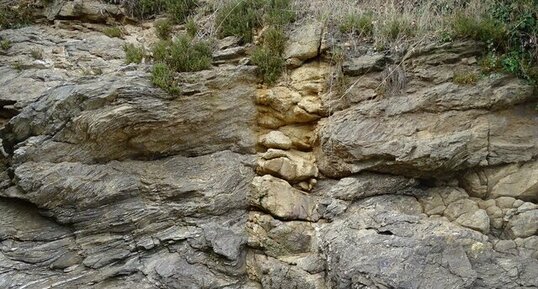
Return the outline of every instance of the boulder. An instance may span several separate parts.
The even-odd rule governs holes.
[[[252,191],[249,199],[251,205],[261,209],[280,219],[287,220],[296,220],[317,221],[320,217],[317,207],[317,199],[314,197],[294,188],[287,182],[269,175],[255,177],[252,182]]]

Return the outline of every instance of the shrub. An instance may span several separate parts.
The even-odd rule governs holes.
[[[279,77],[283,71],[284,67],[284,59],[279,55],[269,49],[265,47],[257,47],[252,54],[251,58],[254,64],[258,66],[259,71],[263,78],[263,81],[270,84],[274,83]]]
[[[197,0],[166,0],[166,10],[169,16],[174,23],[183,23],[191,13],[191,12],[197,5]]]
[[[191,18],[189,18],[186,22],[185,27],[187,34],[188,35],[193,38],[195,37],[198,31],[198,28],[195,21]]]
[[[119,27],[108,27],[104,29],[103,32],[105,35],[111,38],[120,38],[123,36],[123,32],[122,31]]]
[[[340,23],[339,28],[342,33],[356,33],[363,36],[371,36],[373,32],[373,15],[370,13],[366,13],[361,15],[354,13],[350,13],[344,17],[344,20]]]
[[[454,83],[461,85],[472,85],[476,84],[478,80],[478,76],[476,73],[470,72],[466,71],[468,72],[458,72],[454,73],[453,80]]]
[[[212,50],[207,42],[192,42],[190,38],[183,36],[173,41],[161,41],[155,45],[153,52],[153,56],[156,62],[165,63],[171,70],[179,72],[207,70],[211,65],[212,61]]]
[[[181,23],[189,16],[197,4],[197,0],[130,0],[125,2],[126,9],[130,15],[142,19],[146,19],[154,17],[159,14],[166,13],[168,14],[170,19],[175,23]]]
[[[173,72],[166,64],[162,63],[157,63],[152,67],[151,80],[152,84],[156,86],[161,88],[171,94],[179,94],[180,90],[175,81],[173,76]]]
[[[295,12],[291,9],[291,0],[251,0],[247,1],[241,0],[234,0],[225,5],[218,10],[216,23],[220,37],[233,36],[238,36],[245,42],[251,42],[253,37],[253,30],[263,25],[281,27],[295,20]]]
[[[266,25],[279,26],[284,26],[291,22],[295,21],[296,14],[292,8],[290,0],[265,0],[265,18],[264,20]]]
[[[23,3],[14,7],[8,6],[8,4],[4,4],[0,3],[0,30],[3,29],[18,28],[22,26],[30,24],[32,20],[32,7],[28,4]]]
[[[164,40],[169,39],[172,31],[172,23],[167,19],[161,19],[163,20],[156,21],[154,27],[156,31],[156,33],[159,38]]]
[[[280,28],[273,27],[270,27],[264,32],[263,37],[263,46],[272,52],[279,55],[283,53],[285,46],[286,41],[286,37],[284,31]]]
[[[145,51],[143,47],[137,47],[136,45],[132,44],[126,44],[123,46],[126,57],[126,64],[134,63],[138,64],[141,63],[145,56]]]
[[[260,2],[259,0],[246,1],[240,0],[234,0],[225,5],[218,11],[216,19],[218,32],[220,37],[232,36],[236,36],[241,38],[243,42],[252,42],[253,34],[252,30],[261,24]]]

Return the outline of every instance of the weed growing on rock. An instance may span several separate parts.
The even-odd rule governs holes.
[[[345,33],[354,33],[358,34],[362,36],[371,36],[374,28],[373,23],[373,17],[372,13],[368,12],[363,14],[350,13],[345,16],[342,21],[339,25],[340,32]]]
[[[284,68],[284,61],[282,57],[269,49],[264,47],[257,47],[254,51],[251,56],[253,63],[257,65],[264,82],[271,84],[275,82],[279,77],[282,73]]]
[[[475,85],[478,81],[479,77],[476,73],[468,71],[463,71],[459,72],[455,72],[453,78],[453,82],[460,85]]]
[[[171,36],[172,28],[172,24],[170,20],[166,19],[162,19],[160,20],[159,20],[154,23],[154,27],[157,35],[160,39],[165,40],[169,39]]]
[[[104,29],[103,32],[105,35],[111,38],[120,38],[123,36],[123,32],[122,32],[121,28],[117,27],[108,27]]]
[[[143,47],[139,47],[133,44],[125,44],[123,47],[124,51],[126,55],[126,61],[125,59],[126,64],[134,63],[138,64],[141,63],[145,56],[145,51]]]
[[[43,51],[40,49],[35,48],[37,49],[32,49],[30,53],[32,57],[33,58],[37,60],[42,60],[43,58]]]
[[[175,23],[183,23],[192,12],[197,5],[197,0],[126,0],[124,4],[129,14],[140,19],[146,19],[155,17],[155,16],[163,13],[167,14],[171,21]]]
[[[482,64],[483,71],[497,71],[499,67],[505,72],[510,73],[534,83],[538,83],[538,75],[537,71],[538,59],[538,2],[533,0],[520,0],[514,1],[500,0],[491,2],[489,7],[479,15],[471,15],[459,13],[454,16],[452,23],[453,38],[465,38],[480,41],[486,44],[489,52]]]
[[[240,37],[243,42],[251,42],[253,37],[253,29],[261,24],[261,15],[259,2],[262,2],[258,0],[248,1],[236,0],[230,2],[221,8],[218,12],[216,20],[219,37],[236,36]]]
[[[8,4],[0,3],[0,30],[3,29],[18,28],[30,24],[32,21],[32,6],[28,3],[21,1],[21,4],[16,6],[9,6]]]
[[[284,26],[291,22],[295,19],[295,13],[292,8],[290,0],[253,0],[249,1],[239,0],[234,0],[221,7],[218,11],[216,20],[219,37],[234,36],[240,37],[245,42],[251,42],[253,38],[253,31],[263,25],[279,27]]]
[[[269,27],[263,34],[263,39],[262,46],[275,53],[281,55],[284,51],[286,41],[286,37],[284,32],[281,28],[273,27]]]
[[[12,45],[10,41],[6,39],[0,41],[0,49],[3,49],[1,50],[6,51],[11,48]]]
[[[286,39],[284,31],[284,27],[291,22],[295,20],[296,14],[292,8],[290,0],[255,0],[249,1],[237,0],[233,0],[218,10],[216,23],[219,37],[234,36],[240,37],[244,43],[252,41],[255,29],[259,29],[264,24],[267,28],[262,35],[262,39],[251,55],[252,62],[257,65],[264,82],[271,84],[275,82],[284,70],[284,66],[285,62],[282,56],[284,50]]]
[[[198,28],[196,23],[193,18],[189,18],[186,22],[185,24],[185,28],[188,36],[192,37],[193,39],[196,35],[198,31]]]
[[[173,41],[161,41],[154,46],[153,53],[154,61],[166,64],[173,71],[181,72],[206,70],[211,66],[212,60],[212,51],[209,43],[202,41],[192,41],[192,39],[186,36],[182,36]]]
[[[381,35],[390,41],[394,41],[401,38],[405,38],[412,37],[414,33],[411,21],[405,18],[398,17],[388,21],[384,23],[381,29]]]
[[[166,91],[171,94],[179,94],[180,90],[175,81],[173,76],[174,72],[167,65],[163,63],[156,63],[152,69],[151,78],[152,84]]]

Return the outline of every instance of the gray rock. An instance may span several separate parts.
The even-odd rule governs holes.
[[[501,254],[492,250],[485,236],[477,232],[463,228],[441,219],[424,219],[417,211],[402,210],[401,201],[407,197],[411,205],[415,201],[413,197],[383,196],[372,198],[359,202],[347,212],[345,217],[324,226],[321,232],[322,249],[328,263],[329,283],[332,288],[429,288],[489,288],[501,285],[508,288],[518,288],[522,282],[527,286],[536,286],[538,280],[534,275],[537,259],[515,257],[510,254]],[[504,269],[512,266],[520,276]],[[458,236],[455,240],[454,233]]]
[[[383,54],[376,54],[372,55],[365,55],[355,58],[353,58],[343,63],[342,68],[345,74],[351,76],[359,76],[366,73],[371,72],[375,72],[383,70],[387,61],[387,57]]]
[[[323,23],[315,21],[311,21],[299,25],[292,32],[287,43],[287,45],[283,54],[284,58],[288,59],[293,58],[303,61],[316,57],[318,55],[321,44],[323,29]]]
[[[461,111],[449,111],[437,114],[425,113],[404,114],[391,116],[381,115],[364,115],[360,113],[360,108],[345,110],[321,121],[318,137],[321,146],[317,150],[318,166],[323,174],[335,177],[347,176],[366,169],[410,176],[421,176],[442,175],[450,172],[481,165],[489,165],[527,161],[538,155],[538,132],[535,128],[537,124],[532,111],[532,105],[526,105],[518,108],[495,113],[475,110]]]
[[[255,120],[255,109],[252,102],[253,88],[246,86],[252,71],[249,67],[241,69],[230,69],[225,74],[228,80],[213,77],[221,72],[213,71],[205,71],[192,75],[184,75],[191,81],[207,79],[205,84],[185,84],[184,93],[190,90],[189,94],[178,97],[172,97],[151,86],[143,73],[110,75],[96,81],[89,81],[61,86],[51,90],[9,122],[2,134],[8,149],[20,142],[27,141],[19,146],[14,155],[18,162],[27,161],[75,161],[88,163],[130,158],[153,158],[172,154],[199,155],[230,149],[240,152],[253,152],[256,141],[250,129]],[[44,136],[38,140],[31,136]]]

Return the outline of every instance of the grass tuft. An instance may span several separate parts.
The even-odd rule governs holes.
[[[181,36],[173,41],[161,41],[154,46],[153,53],[153,57],[156,62],[164,63],[169,66],[171,70],[179,72],[198,71],[210,68],[212,61],[212,50],[208,43],[203,41],[193,42],[188,36]]]
[[[151,76],[151,80],[152,84],[166,91],[171,94],[175,95],[180,93],[180,90],[175,81],[173,76],[174,72],[167,65],[163,63],[156,63],[152,69]]]
[[[185,24],[185,28],[188,36],[192,37],[193,39],[196,35],[198,31],[198,28],[196,23],[193,18],[189,18],[186,22]]]
[[[257,65],[260,73],[265,83],[272,84],[276,82],[282,73],[284,68],[284,59],[278,54],[265,47],[256,47],[251,56],[253,63]]]
[[[462,71],[460,72],[455,72],[453,78],[453,82],[460,85],[474,85],[478,82],[479,76],[478,74],[473,72],[467,71]]]
[[[373,21],[373,14],[371,13],[358,14],[354,13],[348,13],[344,18],[342,22],[340,23],[339,28],[340,32],[345,33],[354,33],[358,34],[362,36],[371,36],[373,32],[374,26]]]
[[[122,32],[121,28],[117,27],[108,27],[104,29],[103,32],[105,35],[111,38],[120,38],[123,36],[123,32]]]
[[[159,38],[163,40],[170,39],[172,30],[172,24],[170,20],[166,19],[162,19],[155,22],[154,25],[155,30],[158,37]]]
[[[125,59],[126,64],[134,63],[138,64],[141,63],[145,56],[145,51],[143,47],[139,47],[133,44],[125,44],[123,47],[124,51],[126,55],[126,61]]]
[[[37,49],[32,49],[30,52],[31,55],[33,59],[38,60],[42,60],[43,58],[43,51],[41,49],[35,48]]]
[[[0,49],[4,51],[6,51],[11,48],[12,45],[10,41],[6,39],[0,41]]]
[[[173,23],[183,23],[197,6],[197,0],[129,0],[124,3],[129,14],[140,19],[149,19],[161,14],[167,14],[170,19]]]

